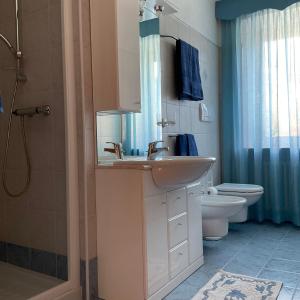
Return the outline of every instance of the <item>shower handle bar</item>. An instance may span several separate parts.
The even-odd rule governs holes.
[[[26,108],[22,108],[14,110],[13,114],[17,116],[26,116],[33,117],[34,115],[38,115],[43,114],[41,115],[49,116],[51,113],[51,109],[50,105],[42,105],[44,106],[39,106]]]

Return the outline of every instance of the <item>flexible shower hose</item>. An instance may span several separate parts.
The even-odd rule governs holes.
[[[23,142],[27,166],[27,173],[26,182],[24,186],[20,191],[15,193],[10,191],[7,185],[7,166],[9,149],[11,137],[11,133],[13,116],[14,106],[18,89],[19,82],[17,78],[15,84],[15,85],[12,97],[8,125],[6,141],[4,158],[3,162],[2,183],[5,192],[11,197],[19,197],[23,195],[28,189],[30,185],[31,179],[31,165],[29,153],[28,149],[26,133],[25,126],[25,120],[24,115],[20,117],[20,123]]]

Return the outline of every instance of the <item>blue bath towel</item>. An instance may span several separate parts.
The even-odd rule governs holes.
[[[199,101],[204,99],[201,79],[200,75],[199,54],[198,50],[182,40],[178,40],[176,43],[176,56],[177,80],[178,96],[179,100],[184,100]]]
[[[198,151],[194,136],[191,134],[181,134],[176,137],[175,151],[175,155],[178,156],[198,156]]]

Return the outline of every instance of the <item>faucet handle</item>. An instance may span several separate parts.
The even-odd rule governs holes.
[[[110,142],[106,142],[106,144],[110,144],[114,146],[120,145],[118,143]]]
[[[163,143],[165,142],[161,140],[162,141],[156,141],[149,143],[149,147],[150,145],[155,147],[158,145],[156,144]]]
[[[106,144],[109,144],[113,145],[113,149],[111,149],[105,148],[104,151],[110,152],[115,154],[116,155],[118,159],[123,159],[123,154],[124,152],[122,147],[122,143],[106,142]]]
[[[107,142],[106,143],[106,144],[110,144],[113,145],[114,148],[118,148],[123,151],[122,148],[122,143]]]

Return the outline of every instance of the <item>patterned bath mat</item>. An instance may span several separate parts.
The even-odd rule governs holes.
[[[194,300],[276,300],[279,294],[282,287],[282,283],[268,280],[260,279],[229,273],[221,270],[203,287],[193,299]]]

